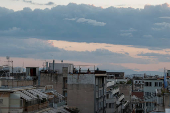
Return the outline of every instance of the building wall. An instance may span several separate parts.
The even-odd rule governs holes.
[[[145,92],[151,92],[155,93],[156,89],[161,89],[163,86],[163,80],[144,80],[144,95],[147,94]],[[157,87],[155,86],[155,82],[162,82],[162,86],[161,87]],[[152,86],[145,86],[145,82],[151,82],[152,84]]]
[[[9,79],[11,80],[0,80],[1,85],[4,86],[12,87],[25,86],[32,86],[33,85],[33,81],[29,80],[19,80],[21,81],[17,80],[13,80]]]
[[[40,75],[39,74],[39,67],[26,67],[26,76],[30,76],[30,69],[32,68],[36,68],[36,76]]]
[[[53,89],[55,89],[58,93],[63,94],[63,75],[62,74],[58,74],[52,73],[53,74],[48,73],[50,74],[45,73],[41,73],[40,76],[40,86],[53,85]]]
[[[9,105],[10,93],[8,93],[0,92],[0,102],[1,100],[0,105],[0,112],[3,113],[8,113],[9,111]]]
[[[67,89],[67,94],[68,92],[67,99],[67,103],[69,107],[77,107],[80,111],[80,113],[93,113],[94,111],[94,85],[92,84],[68,84]]]
[[[58,74],[62,74],[63,70],[62,72],[63,67],[68,67],[68,74],[69,72],[73,73],[73,64],[65,63],[54,63],[54,71],[57,71]],[[49,63],[49,70],[53,70],[53,63]]]
[[[95,75],[93,74],[68,74],[67,80],[68,78],[68,84],[95,84]]]
[[[118,84],[119,89],[120,93],[123,93],[125,98],[125,100],[131,101],[130,100],[131,91],[132,89],[130,84]]]
[[[95,108],[94,104],[95,98],[95,89],[94,91],[95,85],[95,75],[93,74],[68,74],[67,79],[68,84],[67,85],[67,102],[68,106],[70,106],[77,107],[80,111],[80,113],[93,113]]]
[[[156,92],[156,89],[161,89],[163,86],[163,80],[151,80],[153,79],[150,80],[146,79],[148,80],[144,80],[144,96],[147,97],[146,93],[150,93],[151,94]],[[154,108],[155,110],[155,106],[154,103],[149,103],[147,107],[147,110],[148,112],[153,110]],[[150,99],[145,100],[148,102],[155,102],[158,100],[156,99],[158,98],[154,97]],[[145,82],[150,82],[153,84],[150,86],[145,86]],[[157,83],[161,82],[162,84],[162,86],[155,86],[155,82],[159,82]]]

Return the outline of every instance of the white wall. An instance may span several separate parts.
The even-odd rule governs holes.
[[[69,72],[73,73],[73,64],[65,63],[54,63],[54,71],[56,71],[60,74],[62,74],[62,68],[64,67],[68,67],[68,74]],[[49,63],[49,70],[53,70],[53,63]]]

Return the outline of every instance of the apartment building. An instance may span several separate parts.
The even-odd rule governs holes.
[[[125,79],[124,72],[107,72],[107,81],[115,81],[117,83],[127,83],[127,79]]]
[[[161,89],[163,86],[163,79],[155,78],[145,78],[143,79],[144,83],[144,87],[143,88],[144,94],[146,105],[146,111],[149,112],[154,110],[155,109],[156,109],[157,98],[156,95],[156,89]]]
[[[54,87],[49,85],[48,86],[42,87],[33,87],[33,81],[29,80],[16,80],[6,79],[2,78],[4,79],[0,79],[0,113],[18,113],[37,112],[42,113],[46,111],[50,111],[52,113],[56,113],[56,110],[54,109],[53,108],[57,108],[58,107],[63,106],[66,104],[64,100],[65,100],[63,95],[62,95],[52,88]],[[49,107],[54,107],[49,109],[45,109]],[[44,111],[40,112],[40,111],[44,109]]]
[[[143,77],[134,77],[133,80],[133,90],[135,91],[139,91],[140,92],[141,91],[142,93],[144,85]]]
[[[39,109],[43,108],[48,107],[48,95],[45,94],[41,92],[33,87],[18,87],[16,88],[0,88],[0,96],[1,94],[0,101],[0,108],[2,113],[16,113],[14,112],[21,113],[26,112],[37,111]]]
[[[106,76],[106,71],[94,70],[88,71],[90,70],[82,70],[78,72],[74,70],[73,74],[68,74],[67,79],[67,105],[70,106],[77,107],[80,111],[82,113],[106,113],[106,80],[107,74]]]
[[[129,106],[129,100],[126,100],[124,94],[122,93],[120,93],[120,89],[117,83],[116,85],[114,81],[111,82],[109,82],[107,83],[106,102],[106,113],[129,113],[130,111],[130,106],[129,108],[130,104]]]

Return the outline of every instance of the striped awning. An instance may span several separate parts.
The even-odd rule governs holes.
[[[32,90],[26,90],[31,93],[32,93],[32,94],[40,97],[40,99],[44,98],[48,98],[48,95],[45,94],[35,89],[30,89]]]
[[[33,98],[33,99],[37,99],[38,98],[34,95],[25,90],[22,91],[22,92],[27,95]]]
[[[27,101],[30,101],[34,99],[30,97],[23,93],[19,91],[16,91],[18,92],[14,92],[20,94],[21,97]]]

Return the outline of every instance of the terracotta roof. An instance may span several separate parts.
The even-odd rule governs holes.
[[[132,97],[134,95],[139,98],[142,99],[143,99],[144,93],[145,92],[132,92]]]

